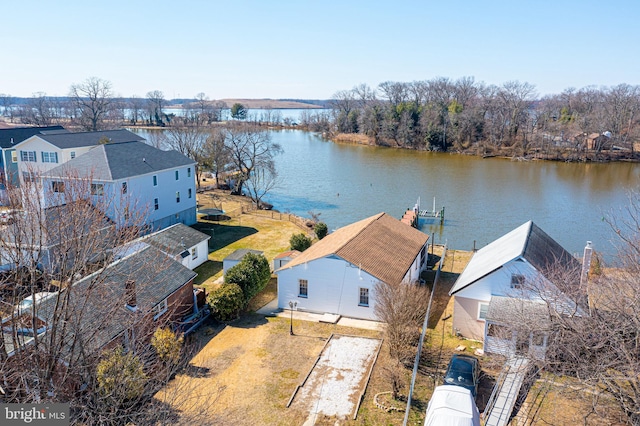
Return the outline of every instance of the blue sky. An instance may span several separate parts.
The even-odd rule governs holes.
[[[640,0],[453,0],[395,1],[301,0],[151,1],[1,0],[2,23],[0,45],[4,54],[0,67],[0,93],[26,97],[40,91],[52,96],[68,94],[70,85],[94,76],[110,81],[117,96],[143,96],[151,90],[161,90],[166,98],[193,97],[201,91],[212,99],[233,98],[285,98],[328,99],[336,92],[364,83],[374,87],[384,81],[409,81],[472,76],[478,81],[499,85],[512,80],[535,84],[538,94],[559,93],[568,87],[610,86],[622,83],[640,85],[640,29]]]

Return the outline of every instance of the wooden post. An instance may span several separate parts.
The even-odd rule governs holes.
[[[442,226],[444,222],[444,218],[445,208],[443,205],[440,216],[440,222]]]

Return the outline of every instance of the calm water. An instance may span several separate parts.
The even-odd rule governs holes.
[[[637,188],[640,182],[640,165],[624,163],[610,164],[581,164],[546,162],[516,162],[500,159],[483,159],[477,157],[336,144],[324,140],[318,136],[300,131],[273,131],[272,138],[283,146],[285,152],[276,159],[281,184],[265,198],[278,210],[308,217],[310,211],[318,214],[331,230],[384,211],[397,219],[420,198],[423,209],[432,209],[434,196],[437,208],[445,207],[445,225],[440,227],[439,222],[423,222],[422,231],[434,235],[436,243],[448,243],[450,247],[461,249],[479,248],[527,221],[532,220],[572,253],[581,253],[588,239],[609,259],[613,252],[614,234],[602,218],[628,205],[628,189]]]

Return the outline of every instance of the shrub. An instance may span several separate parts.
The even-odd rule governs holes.
[[[242,290],[239,285],[232,283],[224,283],[209,295],[209,303],[216,319],[222,321],[229,321],[235,319],[239,316],[240,311],[244,308],[245,304],[244,295]]]
[[[154,333],[151,340],[151,344],[154,348],[160,359],[164,361],[177,362],[180,356],[183,340],[182,336],[178,337],[170,328],[158,328]]]
[[[290,240],[291,250],[297,250],[301,252],[305,250],[311,246],[312,242],[308,236],[303,233],[298,233],[300,234],[295,234],[291,236]]]
[[[238,264],[228,270],[225,276],[225,283],[232,283],[236,284],[241,288],[244,295],[245,305],[259,292],[267,285],[271,277],[271,273],[268,261],[263,255],[258,255],[248,252]]]
[[[131,352],[125,354],[122,348],[119,347],[107,354],[99,363],[97,367],[96,377],[99,385],[98,389],[101,394],[111,400],[115,404],[119,404],[127,400],[132,400],[141,396],[144,390],[148,378],[144,372],[143,365],[139,358]]]
[[[327,234],[328,233],[328,229],[327,225],[323,222],[318,222],[315,226],[314,230],[316,235],[319,240],[323,239]]]

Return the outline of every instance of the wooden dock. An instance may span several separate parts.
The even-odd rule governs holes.
[[[441,225],[444,225],[445,211],[444,205],[440,210],[436,210],[436,204],[434,196],[433,203],[433,209],[429,210],[421,209],[420,204],[420,197],[412,209],[407,209],[401,221],[410,225],[416,228],[419,228],[419,218],[428,219],[439,219]]]

